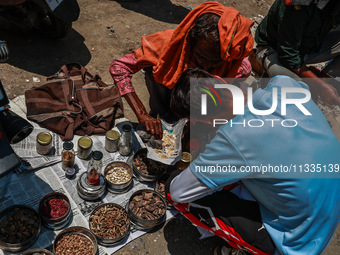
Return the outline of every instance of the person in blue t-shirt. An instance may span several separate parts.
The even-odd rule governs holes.
[[[322,113],[311,99],[307,85],[286,76],[276,76],[270,80],[266,88],[256,90],[245,105],[243,114],[234,114],[235,102],[248,97],[246,92],[234,99],[230,89],[218,90],[222,96],[220,111],[203,116],[202,120],[208,123],[216,119],[227,119],[228,123],[221,126],[213,139],[187,169],[170,177],[166,186],[168,200],[179,211],[200,228],[200,232],[208,231],[224,239],[228,247],[217,248],[214,254],[237,254],[231,248],[236,248],[252,254],[322,254],[332,237],[340,219],[340,191],[339,166],[340,144]],[[181,118],[201,113],[202,84],[192,80],[190,85],[190,78],[212,78],[210,74],[198,69],[188,69],[179,80],[172,94],[171,105],[173,111]],[[256,110],[264,111],[272,109],[264,115],[259,115]],[[276,93],[278,101],[275,109],[275,104]],[[189,94],[191,104],[188,103]]]

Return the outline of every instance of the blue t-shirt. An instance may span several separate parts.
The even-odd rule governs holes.
[[[281,116],[281,88],[286,87],[308,88],[305,84],[284,76],[277,76],[271,80],[266,88],[257,90],[253,95],[253,104],[256,109],[269,109],[272,105],[272,89],[276,87],[278,91],[278,106],[275,112],[269,115],[255,115],[245,105],[245,114],[234,117],[233,122],[238,124],[232,126],[228,123],[222,126],[206,149],[190,166],[192,173],[210,188],[217,189],[241,179],[244,184],[260,205],[263,222],[280,254],[320,254],[327,246],[339,222],[340,212],[340,177],[339,169],[340,144],[322,113],[311,99],[302,105],[313,115],[305,115],[294,105],[287,105],[287,116]],[[301,93],[288,93],[287,98],[302,98]],[[255,171],[267,167],[267,173]],[[286,122],[282,126],[282,120],[291,120]],[[260,125],[264,123],[263,127],[250,127]],[[286,127],[297,124],[295,127]],[[254,171],[250,171],[252,166]]]

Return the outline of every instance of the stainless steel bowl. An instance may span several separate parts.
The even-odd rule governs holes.
[[[127,209],[128,215],[133,223],[137,229],[141,229],[146,230],[151,229],[162,223],[166,216],[166,202],[160,193],[154,190],[148,189],[144,189],[136,191],[132,194],[127,205]],[[156,219],[152,220],[148,219],[144,219],[134,214],[130,208],[130,204],[134,196],[142,194],[144,192],[150,192],[157,195],[163,203],[165,207],[165,209],[164,214],[160,217]]]
[[[132,182],[133,171],[131,167],[126,163],[118,161],[115,161],[110,163],[105,167],[104,174],[105,178],[107,182],[107,188],[109,192],[114,193],[123,193],[130,189]],[[107,177],[107,173],[111,170],[115,168],[116,167],[121,167],[126,169],[130,177],[128,181],[124,183],[115,183],[110,181]]]
[[[148,149],[145,148],[138,150],[133,157],[133,163],[132,161],[133,171],[135,175],[140,181],[144,181],[149,182],[156,181],[160,175],[161,175],[168,170],[171,166],[169,166],[160,162],[147,158],[147,150]],[[149,168],[153,168],[158,173],[154,174],[146,174],[141,172],[137,167],[134,162],[138,155],[142,157],[144,162],[147,166]]]
[[[77,185],[77,190],[79,197],[80,197],[85,200],[90,201],[96,200],[103,196],[105,192],[107,183],[106,178],[102,175],[100,175],[100,184],[97,186],[91,185],[86,182],[87,175],[86,171],[85,173],[82,173],[78,180]]]
[[[56,192],[51,192],[44,196],[40,201],[38,209],[39,214],[41,217],[43,225],[47,228],[50,229],[58,230],[63,228],[67,226],[70,222],[71,218],[71,207],[70,202],[67,196],[62,193]],[[54,219],[50,218],[44,213],[44,209],[43,207],[45,203],[54,198],[63,199],[66,203],[68,208],[66,213],[62,216],[58,218]]]
[[[29,255],[42,254],[49,255],[53,255],[53,253],[45,249],[41,249],[38,248],[34,249],[29,250],[22,254],[23,255]]]
[[[96,207],[91,214],[89,220],[89,226],[91,230],[97,239],[98,243],[107,246],[117,244],[124,240],[129,234],[130,230],[130,220],[125,209],[121,206],[117,204],[113,203],[106,203]],[[91,226],[91,219],[96,213],[99,210],[103,207],[107,207],[108,206],[113,206],[118,208],[122,210],[126,213],[126,220],[128,221],[128,225],[126,231],[121,235],[115,238],[105,238],[100,236],[96,234],[96,232]],[[111,228],[115,228],[114,224]]]
[[[34,244],[38,237],[41,229],[41,219],[39,215],[32,207],[24,205],[14,205],[7,208],[0,212],[0,222],[6,220],[8,216],[14,213],[14,209],[17,208],[21,208],[27,210],[31,212],[36,216],[38,220],[38,224],[37,228],[35,232],[30,238],[25,241],[18,243],[8,243],[1,240],[0,241],[0,247],[3,251],[16,252],[22,251],[27,249]]]
[[[98,244],[96,238],[93,233],[89,229],[79,226],[74,226],[76,227],[71,227],[64,230],[57,235],[53,243],[53,253],[57,255],[56,250],[58,241],[63,237],[67,235],[74,234],[80,235],[88,239],[91,243],[93,247],[93,254],[85,254],[88,255],[95,255],[97,252],[98,248]]]

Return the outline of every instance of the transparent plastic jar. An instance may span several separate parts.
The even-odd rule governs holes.
[[[130,154],[131,153],[132,141],[131,126],[129,125],[123,125],[121,134],[118,145],[118,149],[119,153],[123,156],[126,156]]]
[[[118,146],[120,135],[118,131],[112,130],[108,130],[106,134],[105,147],[106,151],[111,152],[109,153],[116,152],[118,150]]]
[[[75,155],[74,148],[73,150],[74,145],[71,141],[67,141],[63,143],[63,150],[61,156],[62,154],[62,169],[65,170],[69,167],[70,168],[74,168],[75,159]]]
[[[92,145],[93,143],[91,138],[87,137],[83,137],[78,140],[78,145],[77,154],[78,158],[83,159],[88,159],[90,157],[92,149]]]
[[[102,152],[98,151],[93,151],[91,156],[91,160],[89,162],[87,170],[87,175],[86,182],[91,185],[98,186],[100,183],[100,179],[102,168],[102,160],[103,156]]]
[[[50,133],[46,132],[40,132],[37,136],[36,150],[38,154],[45,155],[50,154],[52,147],[52,137]]]

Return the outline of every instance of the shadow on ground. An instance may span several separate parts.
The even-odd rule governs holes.
[[[83,36],[73,29],[68,34],[66,37],[59,40],[55,40],[43,37],[43,36],[34,32],[15,30],[17,29],[8,27],[5,29],[0,29],[0,40],[6,40],[10,51],[10,58],[8,64],[24,70],[30,72],[46,76],[49,76],[57,72],[64,63],[77,62],[85,66],[91,59],[91,54],[84,43],[85,40]]]
[[[164,237],[167,244],[169,253],[175,255],[203,254],[213,254],[214,249],[218,246],[222,246],[226,243],[221,239],[215,236],[200,240],[200,235],[195,226],[194,226],[182,215],[178,214],[167,223],[164,228]]]
[[[137,12],[152,18],[159,21],[175,24],[179,24],[183,19],[190,11],[190,9],[182,6],[173,4],[170,0],[155,0],[151,1],[147,0],[133,1],[122,1],[116,0],[123,8]],[[146,5],[149,8],[145,8]]]

